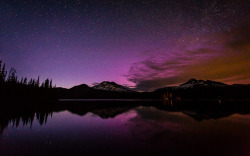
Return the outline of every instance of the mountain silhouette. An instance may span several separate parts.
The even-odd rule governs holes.
[[[229,85],[219,82],[208,80],[201,80],[191,79],[184,83],[179,86],[161,88],[156,90],[152,92],[139,92],[133,91],[126,87],[115,83],[115,82],[104,81],[91,87],[85,84],[78,85],[68,89],[61,88],[57,88],[57,94],[59,99],[65,99],[70,98],[68,99],[76,98],[76,99],[80,98],[84,99],[88,98],[93,99],[123,99],[121,98],[130,99],[128,98],[137,99],[162,99],[164,95],[172,94],[172,98],[185,99],[200,98],[198,99],[207,98],[211,98],[215,99],[222,98],[249,98],[248,94],[250,91],[250,85]]]

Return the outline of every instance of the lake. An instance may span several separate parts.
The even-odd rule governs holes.
[[[68,102],[64,103],[62,107],[58,108],[42,109],[31,111],[18,112],[13,114],[3,113],[0,123],[1,128],[0,141],[0,156],[23,155],[124,155],[224,155],[250,155],[250,122],[249,103],[241,104],[229,104],[208,106],[203,106],[201,102],[195,105],[189,106],[185,104],[180,104],[176,106],[172,103],[168,104],[164,103],[158,104],[130,104],[127,100],[124,104],[114,104],[108,105],[101,104],[93,105],[82,102],[75,104]]]

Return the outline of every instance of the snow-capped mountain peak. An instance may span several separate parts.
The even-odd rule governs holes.
[[[130,92],[133,91],[128,88],[124,86],[116,84],[115,82],[104,81],[101,83],[97,84],[92,87],[95,89],[101,90],[112,91],[126,92]]]
[[[206,86],[209,87],[220,87],[227,86],[226,84],[219,82],[209,80],[203,81],[205,80],[201,80],[191,79],[185,83],[179,86],[182,88],[188,88],[199,87],[197,86],[202,87]]]

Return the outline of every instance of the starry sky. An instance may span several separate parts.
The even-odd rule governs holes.
[[[58,86],[67,88],[84,83],[91,86],[93,82],[111,81],[133,87],[138,90],[151,90],[162,87],[178,85],[192,78],[218,81],[230,84],[237,83],[250,83],[250,3],[246,0],[118,0],[9,0],[0,0],[0,57],[6,64],[8,68],[13,67],[17,70],[19,78],[23,76],[36,79],[39,74],[41,80],[52,78],[54,83]]]

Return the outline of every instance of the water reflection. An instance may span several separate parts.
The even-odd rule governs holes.
[[[161,155],[159,153],[171,155],[185,155],[188,153],[192,155],[248,155],[250,144],[250,111],[248,102],[224,102],[221,104],[211,101],[195,101],[188,102],[172,101],[169,106],[163,103],[114,102],[83,102],[65,102],[53,106],[28,109],[1,110],[0,117],[1,136],[0,137],[0,149],[1,155],[75,155]]]
[[[146,144],[156,148],[155,152],[164,151],[170,155],[187,155],[187,153],[191,155],[249,155],[250,135],[249,136],[250,126],[250,115],[233,114],[227,117],[219,118],[215,120],[210,118],[201,122],[194,119],[180,112],[169,112],[155,109],[154,107],[150,109],[136,109],[138,115],[134,118],[130,120],[129,125],[131,132],[136,140],[141,140]]]
[[[38,121],[40,125],[46,124],[49,116],[52,118],[54,112],[67,111],[80,116],[84,116],[90,112],[104,119],[117,117],[116,116],[128,111],[134,108],[149,108],[153,107],[159,110],[170,112],[180,112],[198,121],[213,119],[217,119],[229,116],[233,114],[250,114],[250,110],[249,101],[229,101],[221,103],[216,102],[218,101],[188,101],[184,102],[169,100],[161,102],[145,102],[141,103],[137,102],[132,103],[124,102],[94,102],[66,102],[60,103],[54,106],[40,108],[30,109],[16,109],[0,110],[0,133],[1,135],[8,126],[19,127],[20,124],[31,127],[34,120]],[[158,115],[146,115],[152,117]]]
[[[0,134],[2,134],[4,130],[5,129],[9,126],[18,128],[21,124],[23,126],[27,126],[32,127],[32,124],[34,120],[37,120],[40,124],[41,125],[46,124],[47,120],[49,116],[52,117],[53,112],[23,112],[15,113],[11,112],[13,113],[1,113],[0,116]]]

